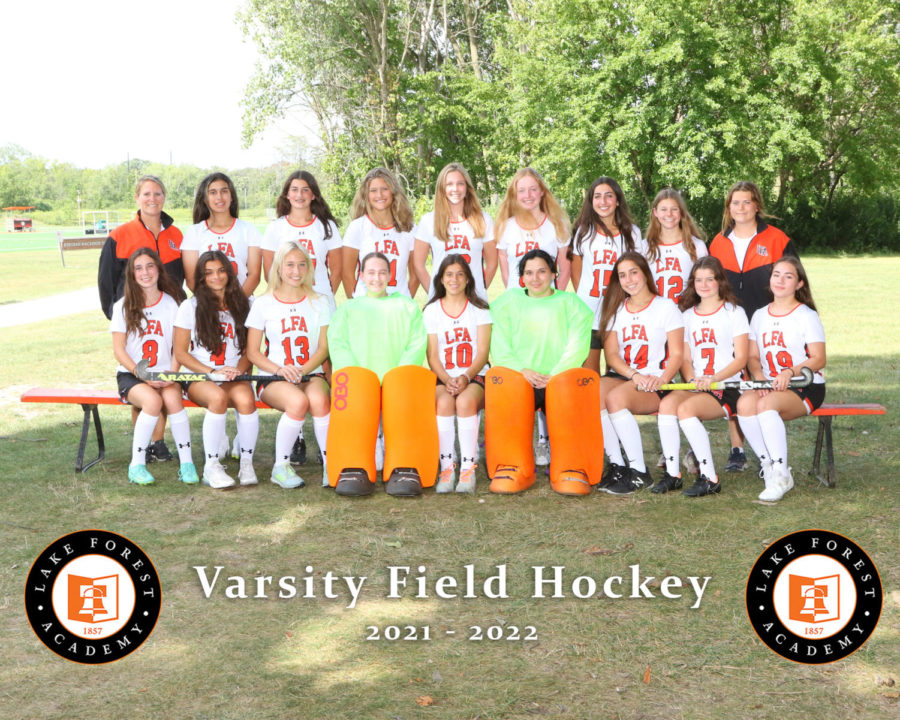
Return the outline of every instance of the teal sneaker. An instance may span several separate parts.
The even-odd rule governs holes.
[[[182,483],[192,485],[199,484],[199,478],[194,465],[192,462],[187,462],[180,465],[179,475],[179,479]]]
[[[274,466],[271,475],[271,481],[276,484],[285,489],[292,489],[305,487],[305,482],[293,469],[289,464],[285,464]]]
[[[154,483],[155,481],[154,477],[150,474],[145,465],[135,465],[129,467],[128,476],[129,482],[141,485],[149,485]]]

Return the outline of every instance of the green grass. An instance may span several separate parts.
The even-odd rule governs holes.
[[[789,425],[790,451],[798,486],[776,507],[755,502],[760,483],[751,472],[725,476],[722,495],[692,502],[677,496],[561,498],[543,482],[519,497],[491,496],[481,475],[477,497],[427,497],[403,503],[379,493],[363,502],[343,499],[318,487],[319,465],[301,468],[311,487],[288,493],[267,482],[277,413],[263,412],[257,465],[260,487],[222,493],[178,485],[173,464],[153,467],[158,485],[142,489],[125,483],[130,444],[128,410],[102,406],[108,458],[84,476],[71,471],[81,422],[78,407],[20,404],[17,396],[28,386],[51,385],[113,388],[113,365],[105,319],[97,312],[0,331],[2,438],[0,442],[0,482],[4,511],[0,519],[0,716],[31,718],[117,717],[273,718],[724,718],[846,717],[884,719],[897,710],[881,680],[897,676],[900,569],[896,559],[900,430],[895,409],[900,399],[900,332],[891,299],[900,258],[812,259],[806,262],[828,334],[829,400],[882,402],[887,417],[836,419],[838,487],[827,491],[803,474],[811,462],[816,423],[800,420]],[[744,582],[751,566],[768,541],[808,526],[844,533],[865,548],[880,570],[886,600],[879,627],[863,649],[844,661],[819,667],[795,665],[771,653],[752,633],[743,605]],[[124,660],[102,668],[74,665],[55,656],[38,641],[26,622],[21,595],[30,563],[49,542],[68,532],[95,526],[125,535],[147,550],[163,580],[162,617],[148,643]],[[691,600],[531,599],[530,567],[564,564],[566,577],[623,574],[635,563],[648,575],[712,575],[700,609],[690,610]],[[225,565],[224,575],[306,575],[310,565],[321,588],[321,572],[368,577],[359,607],[346,610],[347,599],[227,599],[219,586],[211,599],[203,598],[194,565]],[[385,567],[426,565],[431,580],[446,573],[460,578],[470,562],[481,579],[503,562],[508,565],[510,599],[388,599]],[[466,641],[470,625],[535,625],[539,642]],[[430,625],[430,642],[366,642],[366,625]],[[717,459],[728,452],[724,423],[712,436]],[[648,458],[657,441],[650,422],[643,426]],[[194,437],[198,439],[202,411],[190,411]],[[311,454],[315,447],[311,425],[306,425]]]

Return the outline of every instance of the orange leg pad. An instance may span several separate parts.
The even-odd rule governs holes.
[[[363,468],[368,474],[369,480],[374,482],[376,478],[375,459],[375,450],[381,407],[381,388],[377,375],[368,369],[357,367],[346,367],[332,373],[331,412],[326,448],[328,479],[331,487],[335,487],[341,472],[347,468]]]
[[[420,366],[400,366],[385,374],[382,384],[382,415],[385,443],[385,458],[383,476],[386,482],[396,467],[410,467],[416,469],[423,487],[431,487],[435,484],[439,460],[439,444],[436,419],[435,396],[436,377],[431,371]]]
[[[600,418],[599,377],[595,371],[583,368],[576,368],[555,375],[548,384],[546,396],[547,419],[551,450],[550,476],[552,485],[566,486],[565,476],[567,472],[582,473],[591,485],[599,484],[603,470],[603,438]],[[584,494],[579,491],[571,494]]]
[[[497,478],[490,486],[493,492],[515,492],[525,489],[534,483],[535,469],[532,441],[534,424],[534,390],[521,373],[507,368],[495,367],[489,370],[485,379],[486,392],[485,407],[485,436],[487,472],[492,479]]]

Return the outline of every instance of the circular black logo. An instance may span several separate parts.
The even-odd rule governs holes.
[[[159,616],[161,604],[160,580],[148,556],[128,538],[103,530],[83,530],[61,537],[49,545],[37,558],[30,569],[25,590],[25,608],[30,623],[38,638],[50,649],[62,657],[79,663],[98,664],[119,660],[137,649],[150,635]]]
[[[747,581],[746,602],[749,619],[758,636],[771,650],[792,661],[808,664],[830,663],[847,657],[863,645],[876,627],[882,607],[883,593],[877,569],[867,554],[851,540],[831,531],[808,529],[784,536],[766,548],[754,564]]]

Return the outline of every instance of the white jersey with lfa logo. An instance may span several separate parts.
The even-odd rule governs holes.
[[[432,256],[432,284],[429,293],[429,299],[434,296],[434,277],[445,257],[450,254],[460,254],[467,260],[474,278],[476,293],[487,302],[483,263],[483,245],[493,239],[493,221],[487,214],[483,213],[485,228],[483,236],[476,236],[475,231],[469,221],[464,219],[460,222],[450,222],[448,229],[448,238],[446,242],[438,238],[434,231],[434,212],[429,212],[422,217],[414,230],[415,239],[429,244]]]
[[[669,245],[658,245],[658,257],[651,259],[649,249],[645,249],[644,253],[648,258],[648,262],[659,294],[677,303],[684,290],[695,261],[691,259],[690,255],[683,242],[679,242]],[[698,238],[693,238],[695,253],[698,260],[709,255],[704,242]]]
[[[304,225],[296,225],[290,222],[287,216],[282,216],[269,224],[262,238],[262,250],[275,253],[284,242],[295,241],[306,251],[313,263],[314,271],[313,289],[321,295],[333,296],[330,281],[330,273],[341,274],[341,267],[329,268],[327,264],[327,253],[342,248],[342,240],[336,224],[332,221],[328,221],[329,237],[325,238],[326,232],[325,226],[318,217]]]
[[[577,294],[595,314],[600,305],[610,281],[613,268],[618,259],[626,250],[624,238],[621,233],[611,237],[595,231],[592,236],[582,241],[580,235],[575,237],[572,249],[573,254],[582,257],[581,275],[578,279]],[[645,255],[645,243],[642,238],[640,229],[636,225],[632,225],[632,236],[635,251]]]
[[[777,315],[773,313],[771,304],[755,312],[750,324],[750,340],[757,343],[764,374],[769,378],[774,378],[784,369],[795,367],[809,358],[807,348],[810,343],[825,343],[824,327],[817,312],[806,305],[801,303],[786,315]],[[820,384],[825,382],[824,376],[821,370],[814,373],[813,384]]]
[[[366,291],[360,272],[360,263],[369,253],[380,252],[388,258],[390,274],[386,290],[388,295],[398,292],[410,298],[409,287],[408,268],[414,240],[413,233],[400,231],[394,226],[382,228],[376,225],[366,214],[350,222],[344,237],[343,246],[358,250],[357,281],[354,292],[354,297],[364,296]]]
[[[642,308],[630,312],[624,302],[613,319],[610,330],[615,333],[619,347],[619,355],[631,368],[642,374],[657,376],[662,375],[668,356],[667,334],[672,331],[682,329],[684,325],[682,314],[671,300],[654,294],[649,303]],[[595,317],[594,329],[599,329],[599,313]]]
[[[688,309],[683,313],[684,323],[684,338],[690,349],[694,376],[715,375],[734,360],[734,339],[739,336],[749,334],[749,323],[743,309],[730,303],[722,303],[713,313],[701,314],[696,306]],[[722,380],[740,380],[740,371],[731,376]]]
[[[426,305],[423,315],[426,333],[437,337],[439,358],[450,377],[458,377],[470,368],[479,350],[477,340],[479,326],[493,324],[489,310],[476,307],[468,301],[460,314],[456,316],[451,315],[444,310],[441,300]],[[484,375],[488,367],[486,363],[476,374]]]
[[[171,369],[172,363],[173,330],[179,304],[167,293],[163,293],[155,304],[143,308],[143,333],[127,332],[124,308],[124,298],[120,298],[113,306],[109,332],[126,334],[126,353],[135,363],[145,358],[148,362],[148,371],[167,371]],[[124,366],[118,365],[117,372],[129,372]]]
[[[545,217],[544,221],[536,228],[531,229],[522,227],[515,218],[510,218],[506,223],[497,245],[498,252],[505,253],[507,258],[508,274],[506,289],[510,289],[524,286],[520,279],[518,265],[523,255],[532,250],[537,249],[545,250],[555,261],[560,249],[566,247],[568,242],[557,239],[556,229],[549,217]]]
[[[174,326],[189,330],[191,334],[190,354],[196,359],[214,370],[224,367],[237,367],[241,357],[234,321],[231,313],[227,310],[218,310],[220,330],[223,339],[220,347],[212,349],[207,348],[201,344],[196,334],[196,297],[190,297],[179,306]]]
[[[307,296],[297,302],[283,302],[270,293],[257,298],[247,317],[246,326],[262,331],[266,342],[266,357],[279,366],[291,365],[302,367],[317,350],[321,328],[329,325],[332,312],[329,300],[324,295],[313,298]],[[323,372],[320,365],[306,374]],[[259,374],[271,374],[260,367]]]
[[[245,282],[248,274],[247,262],[250,247],[261,247],[261,235],[255,226],[236,217],[231,227],[223,233],[217,233],[209,228],[207,221],[200,222],[189,227],[184,234],[181,246],[181,251],[189,250],[201,253],[208,251],[219,251],[226,255],[231,263],[238,280],[241,285]]]

